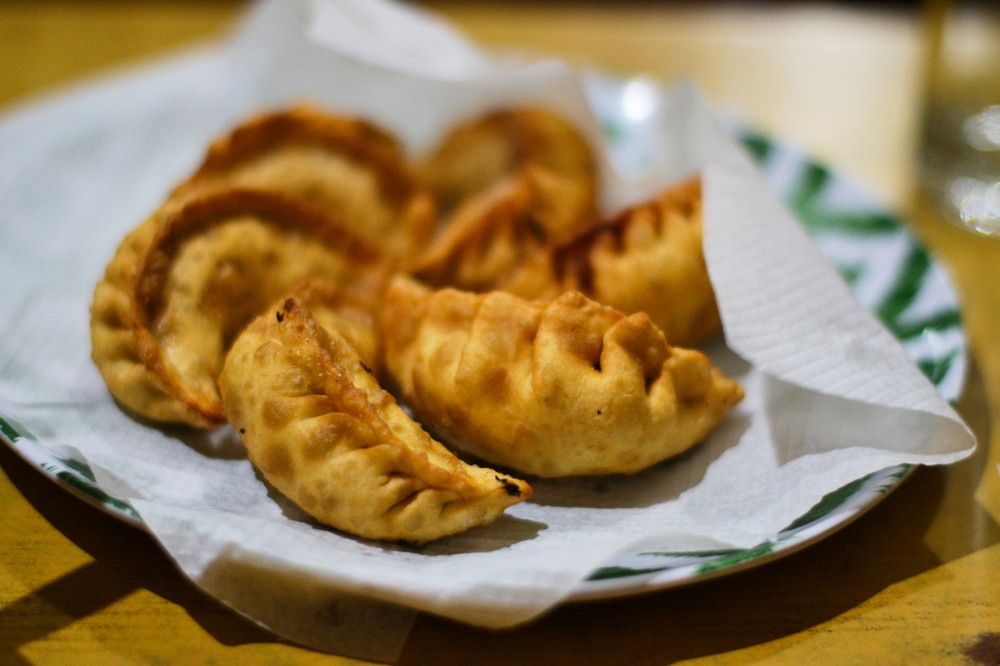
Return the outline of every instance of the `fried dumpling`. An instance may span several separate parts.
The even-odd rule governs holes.
[[[286,298],[292,298],[302,307],[308,310],[313,318],[327,330],[335,331],[344,337],[356,351],[361,362],[377,377],[381,369],[381,338],[378,328],[376,311],[379,307],[377,295],[363,299],[330,279],[310,277],[292,286],[280,302],[261,312],[277,312]]]
[[[309,105],[298,105],[287,110],[259,115],[250,119],[211,144],[201,165],[193,175],[176,188],[170,199],[183,200],[193,194],[220,187],[274,190],[310,203],[342,219],[351,231],[395,259],[409,257],[422,249],[431,238],[437,223],[436,209],[431,194],[417,182],[395,138],[380,128],[362,119],[331,114]]]
[[[722,375],[702,352],[671,347],[645,313],[626,315],[571,291],[550,302],[530,301],[500,291],[477,295],[452,289],[432,290],[407,277],[396,276],[387,290],[381,320],[386,369],[402,401],[444,441],[492,463],[526,474],[548,477],[633,473],[685,451],[703,439],[744,395],[740,385]]]
[[[592,221],[595,216],[597,187],[596,162],[589,144],[577,129],[556,113],[537,107],[520,107],[495,110],[456,125],[416,167],[417,175],[433,193],[443,215],[448,217],[468,200],[511,178],[527,178],[536,192],[535,217],[551,239],[556,240],[569,236]]]
[[[226,421],[216,383],[228,346],[247,322],[294,285],[311,276],[329,279],[363,302],[376,301],[389,273],[384,257],[344,229],[337,221],[278,194],[261,191],[227,190],[192,199],[179,208],[164,207],[129,234],[117,250],[95,290],[91,311],[92,356],[114,398],[137,415],[156,421],[210,428]]]
[[[569,241],[550,248],[529,260],[508,280],[498,287],[527,298],[551,299],[566,291],[578,291],[593,299],[625,313],[646,312],[672,345],[692,347],[701,344],[721,330],[720,318],[702,249],[703,228],[700,179],[695,179],[663,191],[657,198],[626,210],[607,221],[597,225]]]
[[[250,459],[269,483],[317,520],[330,526],[365,538],[425,542],[495,521],[506,508],[530,497],[532,490],[528,483],[490,469],[466,464],[432,438],[402,410],[391,395],[383,390],[350,343],[340,334],[321,325],[291,297],[277,311],[261,315],[234,341],[219,381],[227,415],[246,446]]]
[[[400,269],[428,284],[439,287],[449,286],[470,291],[490,291],[506,280],[529,258],[540,253],[547,247],[547,233],[537,219],[534,209],[539,199],[528,178],[510,178],[471,198],[457,210],[444,233],[421,255],[413,261],[403,263]]]

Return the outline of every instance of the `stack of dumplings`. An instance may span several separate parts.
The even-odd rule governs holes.
[[[560,116],[540,108],[500,109],[455,125],[427,155],[411,160],[391,134],[367,121],[301,105],[252,118],[210,144],[201,165],[123,239],[94,292],[91,315],[92,358],[119,406],[143,422],[205,429],[230,425],[264,479],[319,522],[362,538],[423,543],[496,521],[508,507],[532,497],[532,486],[524,479],[635,473],[686,451],[702,440],[744,394],[697,349],[722,329],[702,251],[701,193],[698,179],[669,188],[656,198],[606,219],[597,212],[598,179],[594,156],[580,133]]]

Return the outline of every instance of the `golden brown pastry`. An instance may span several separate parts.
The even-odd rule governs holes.
[[[509,178],[498,183],[491,188],[471,198],[456,211],[448,227],[426,252],[413,261],[402,264],[401,269],[428,284],[439,287],[449,286],[470,291],[490,291],[506,280],[529,258],[540,253],[547,247],[547,235],[533,211],[539,199],[527,178]]]
[[[416,167],[418,175],[432,191],[443,214],[449,216],[468,200],[511,178],[528,178],[535,193],[534,216],[551,241],[556,242],[571,235],[591,222],[596,216],[597,177],[595,160],[589,145],[577,129],[557,114],[541,108],[521,107],[496,110],[456,125]]]
[[[645,313],[626,315],[571,291],[550,302],[528,301],[504,292],[477,295],[452,289],[432,290],[407,277],[396,276],[387,290],[381,321],[386,368],[404,403],[445,441],[491,462],[523,473],[547,477],[635,472],[685,451],[703,439],[744,395],[740,385],[722,375],[701,352],[671,347]]]
[[[308,105],[301,105],[282,111],[259,115],[245,122],[211,144],[202,164],[193,175],[175,189],[172,198],[182,200],[194,194],[219,187],[275,190],[318,206],[328,215],[336,216],[354,233],[393,258],[409,257],[422,249],[431,238],[437,223],[436,211],[431,194],[415,180],[395,139],[380,128],[364,120],[330,114]]]
[[[227,415],[246,446],[250,459],[269,483],[323,524],[366,538],[425,542],[494,521],[506,508],[531,496],[529,484],[496,471],[464,463],[421,429],[377,383],[350,343],[335,331],[326,330],[290,297],[279,310],[259,316],[238,338],[229,353],[219,382]]]
[[[246,323],[293,286],[310,277],[325,277],[364,303],[375,303],[389,272],[384,258],[333,220],[278,194],[261,191],[228,190],[193,199],[180,207],[163,207],[125,238],[96,288],[91,311],[92,356],[114,397],[129,410],[154,421],[212,427],[226,421],[216,383],[227,348]]]
[[[287,298],[292,298],[302,307],[308,310],[313,318],[327,330],[335,331],[344,337],[358,353],[361,361],[369,371],[378,376],[381,370],[381,341],[376,312],[379,306],[377,296],[363,299],[331,280],[317,277],[310,277],[292,286],[281,300],[262,312],[277,312]]]
[[[701,344],[720,331],[721,322],[702,249],[703,228],[700,179],[695,179],[666,190],[658,197],[644,204],[633,207],[590,229],[568,242],[552,247],[528,260],[509,280],[501,282],[499,288],[527,298],[551,299],[566,291],[578,291],[593,299],[625,313],[646,312],[672,345],[691,347]]]

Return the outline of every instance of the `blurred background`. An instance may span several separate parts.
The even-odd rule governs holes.
[[[785,140],[838,167],[883,203],[895,207],[907,197],[918,128],[922,76],[921,7],[917,2],[613,2],[505,1],[484,3],[455,0],[413,1],[451,21],[484,47],[522,49],[541,54],[555,54],[598,69],[625,75],[645,74],[666,81],[689,76],[713,102],[733,110],[746,122]],[[0,6],[0,105],[6,106],[64,83],[128,62],[155,57],[224,35],[248,3],[239,0],[164,0],[140,2],[101,0],[5,0]]]
[[[1000,152],[1000,0],[969,2],[926,0],[903,2],[784,1],[724,2],[498,0],[409,0],[452,23],[483,48],[556,56],[612,75],[649,77],[664,82],[689,77],[710,101],[760,131],[823,162],[883,206],[901,216],[952,275],[975,360],[959,408],[982,444],[977,459],[952,468],[924,472],[907,498],[924,495],[934,521],[904,506],[897,521],[863,523],[847,539],[866,536],[871,560],[857,567],[854,542],[805,555],[807,575],[788,578],[793,604],[764,609],[757,604],[787,569],[778,569],[775,578],[749,578],[748,622],[718,626],[713,606],[693,618],[703,630],[682,638],[680,650],[699,654],[759,643],[767,656],[777,635],[809,654],[819,643],[850,652],[851,643],[881,645],[888,661],[899,660],[899,648],[926,634],[944,646],[955,631],[996,626],[992,606],[968,602],[939,580],[964,580],[950,567],[931,580],[914,576],[892,602],[878,596],[870,609],[844,614],[843,631],[830,631],[822,622],[866,601],[877,589],[929,568],[925,548],[934,552],[933,567],[989,546],[994,560],[975,560],[966,573],[971,587],[995,600],[997,567],[977,564],[996,561],[996,525],[1000,523],[1000,299],[1000,237],[964,230],[955,212],[945,213],[945,201],[957,194],[981,209],[1000,204],[996,165]],[[247,0],[0,0],[0,115],[95,79],[225,39],[250,4]],[[159,596],[127,592],[136,604],[108,603],[109,612],[86,603],[78,613],[96,617],[78,631],[103,636],[114,646],[133,639],[122,627],[138,628],[152,614],[174,612],[167,602],[188,589],[161,582],[156,569],[151,589],[183,590]],[[56,591],[68,598],[93,594],[102,605],[108,592],[83,581],[89,563],[77,572],[63,538],[44,526],[37,541],[52,571],[71,571],[56,581]],[[425,621],[412,649],[453,642],[478,649],[482,634],[464,634]],[[639,619],[637,648],[663,643],[661,616],[639,602],[623,620]],[[548,645],[551,627],[565,627],[564,645],[576,642],[585,607],[577,606],[558,624],[539,625],[534,644]],[[798,581],[815,581],[814,561],[851,583],[820,599]],[[24,531],[42,523],[31,509],[20,509]],[[45,573],[35,577],[42,598],[53,592]],[[34,551],[11,570],[33,572]],[[188,601],[174,627],[189,628]],[[979,190],[961,175],[985,173]],[[135,572],[127,573],[125,587],[138,584]],[[216,650],[215,638],[198,644]],[[971,186],[972,198],[955,185]],[[715,598],[731,596],[723,586]],[[161,642],[160,632],[146,641]]]
[[[938,0],[866,2],[679,2],[630,0],[625,2],[506,0],[485,3],[462,0],[410,0],[450,21],[483,46],[562,56],[582,65],[622,75],[644,74],[666,81],[691,77],[711,101],[734,112],[746,122],[812,154],[860,184],[881,203],[896,208],[910,200],[915,177],[925,96],[933,76],[928,64],[931,51],[942,43],[940,26],[949,3]],[[74,80],[224,36],[248,5],[247,0],[164,0],[133,2],[109,0],[6,0],[0,4],[0,109]],[[986,70],[995,81],[1000,70],[1000,31],[973,16],[949,43],[961,45],[962,52],[951,71],[937,77],[937,86],[978,88],[954,73]],[[965,3],[981,10],[1000,4],[994,1]]]

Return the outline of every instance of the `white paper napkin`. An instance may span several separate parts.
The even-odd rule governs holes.
[[[496,524],[419,548],[363,542],[314,525],[258,478],[234,435],[226,429],[200,436],[145,427],[127,418],[112,402],[89,358],[88,309],[93,288],[117,244],[199,160],[208,141],[251,112],[306,99],[372,118],[397,134],[415,155],[429,146],[450,123],[500,104],[544,104],[575,122],[602,154],[606,147],[577,72],[562,62],[493,61],[434,18],[387,2],[273,1],[257,4],[230,42],[104,81],[11,112],[0,124],[0,256],[4,321],[0,326],[0,398],[45,447],[74,447],[88,460],[105,490],[130,500],[152,532],[192,581],[246,615],[294,641],[343,654],[391,661],[400,651],[416,609],[491,628],[527,622],[562,601],[592,570],[639,543],[677,550],[727,546],[750,547],[770,538],[831,491],[874,471],[899,463],[948,464],[972,453],[974,437],[886,331],[863,310],[688,84],[657,97],[650,122],[661,147],[653,170],[626,179],[603,158],[604,207],[611,211],[694,172],[704,177],[707,257],[726,327],[727,347],[712,350],[714,360],[745,383],[748,398],[694,454],[630,478],[539,482],[533,500],[516,506]]]

